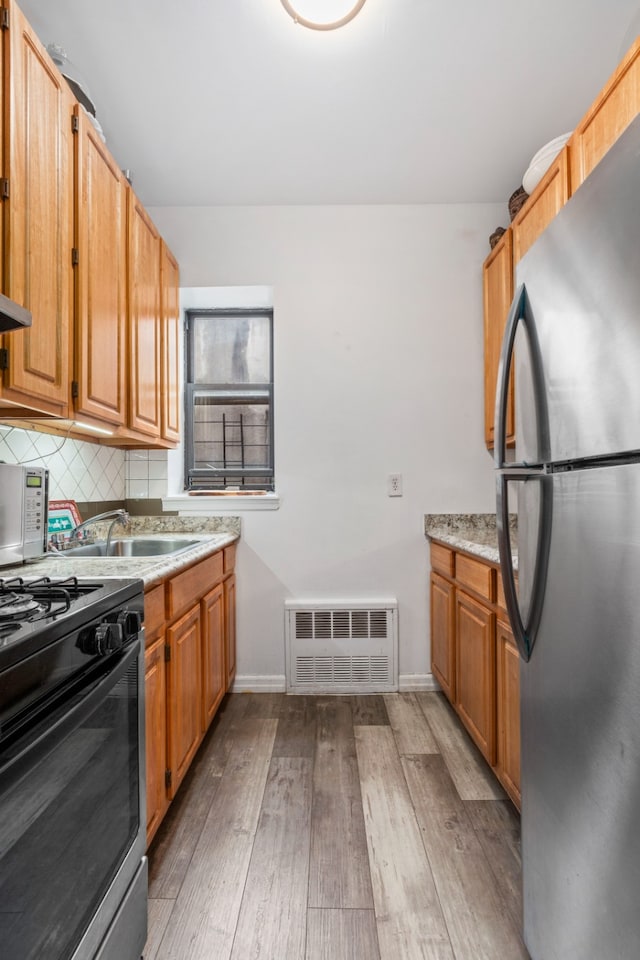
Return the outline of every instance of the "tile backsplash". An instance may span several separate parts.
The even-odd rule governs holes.
[[[0,461],[35,464],[46,467],[50,473],[50,499],[71,499],[84,502],[105,501],[121,501],[125,499],[160,499],[167,494],[167,452],[162,450],[123,450],[68,438],[0,425]]]
[[[0,425],[0,461],[15,463],[32,463],[48,468],[50,475],[49,492],[51,499],[70,499],[87,502],[121,500],[125,499],[125,452],[119,449],[43,433]]]
[[[163,450],[131,450],[126,453],[125,467],[126,489],[126,499],[159,499],[167,495],[167,452]]]

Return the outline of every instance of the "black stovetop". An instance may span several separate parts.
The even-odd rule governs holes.
[[[88,622],[98,621],[115,609],[130,602],[134,597],[142,598],[143,585],[141,580],[105,579],[101,581],[74,577],[63,578],[43,577],[14,577],[0,578],[0,672],[14,663],[31,656],[62,637],[79,629]]]

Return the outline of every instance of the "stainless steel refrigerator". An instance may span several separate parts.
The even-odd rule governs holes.
[[[502,572],[510,618],[521,654],[522,826],[524,938],[533,960],[637,960],[640,956],[640,118],[631,125],[519,263],[516,276],[518,288],[507,323],[500,368],[496,413],[497,514]],[[505,449],[506,385],[513,358],[516,381],[516,454],[510,463]],[[508,516],[517,503],[518,588],[513,583]]]

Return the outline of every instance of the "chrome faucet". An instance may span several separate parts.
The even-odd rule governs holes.
[[[108,555],[110,542],[114,525],[118,524],[125,528],[128,523],[130,518],[128,512],[123,509],[117,509],[96,515],[80,523],[72,530],[69,539],[69,544],[78,539],[78,535],[80,531],[97,522],[104,520],[113,519],[109,527],[106,540],[106,554]]]

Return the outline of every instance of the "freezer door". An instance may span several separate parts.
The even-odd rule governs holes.
[[[553,515],[545,596],[536,642],[530,662],[521,664],[522,756],[522,838],[525,942],[534,960],[637,960],[640,949],[640,828],[640,606],[638,580],[640,565],[640,463],[554,474],[553,479]],[[519,498],[521,579],[525,586],[533,577],[528,567],[535,552],[527,549],[529,503],[527,494]]]
[[[535,323],[544,376],[548,411],[550,456],[544,460],[563,461],[640,450],[640,324],[640,272],[637,253],[640,246],[640,117],[636,119],[518,264],[516,275],[518,285],[524,282]],[[526,343],[516,342],[516,460],[527,463],[540,463]]]

